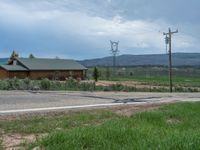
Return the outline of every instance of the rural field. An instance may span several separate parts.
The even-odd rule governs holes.
[[[100,79],[104,79],[120,81],[129,80],[145,82],[150,82],[159,84],[163,85],[168,84],[168,67],[160,66],[137,66],[133,67],[117,67],[116,69],[116,73],[117,74],[113,75],[113,68],[111,67],[96,67],[99,69],[100,75]],[[174,67],[172,71],[173,71],[173,75],[175,84],[186,84],[191,85],[196,83],[197,84],[195,85],[200,86],[200,83],[197,83],[199,81],[198,78],[200,74],[200,69],[197,67],[186,67],[182,66],[184,67]],[[91,78],[92,76],[93,68],[89,68],[88,72],[88,76]]]
[[[115,72],[116,72],[114,76],[113,73],[113,68],[111,67],[97,67],[100,75],[99,80],[103,82],[102,84],[100,83],[99,85],[103,85],[120,84],[131,87],[135,87],[135,90],[142,91],[159,92],[168,92],[169,83],[168,68],[169,67],[159,66],[142,66],[140,67],[136,66],[134,67],[117,67]],[[174,67],[172,71],[173,71],[173,91],[178,92],[196,92],[200,91],[200,78],[199,80],[200,73],[200,69],[197,67]],[[92,75],[94,68],[89,68],[88,71],[88,78],[92,80]]]

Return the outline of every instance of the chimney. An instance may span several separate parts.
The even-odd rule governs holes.
[[[15,65],[17,65],[17,61],[15,60],[13,60],[13,65],[17,66]]]

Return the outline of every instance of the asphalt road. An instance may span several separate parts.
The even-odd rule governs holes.
[[[128,104],[132,104],[132,105],[136,104],[155,103],[162,103],[178,101],[200,101],[200,93],[172,93],[174,94],[166,93],[141,93],[129,92],[131,93],[123,92],[48,92],[42,91],[34,93],[35,92],[21,91],[0,91],[0,115],[8,113],[26,112],[37,111],[45,111],[64,109],[71,109],[89,107],[108,106]]]

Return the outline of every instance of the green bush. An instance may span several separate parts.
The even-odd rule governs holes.
[[[131,87],[120,84],[115,84],[107,86],[97,86],[96,87],[95,82],[90,82],[86,81],[82,82],[83,81],[78,81],[72,78],[67,79],[65,82],[59,81],[50,81],[49,79],[37,80],[31,80],[28,78],[22,79],[12,78],[14,79],[0,80],[0,90],[48,90],[59,90],[78,91],[118,91],[133,92],[137,91],[138,92],[167,92],[169,91],[168,87],[147,87],[141,88],[134,86],[136,87]],[[199,91],[198,87],[183,87],[179,85],[179,86],[176,85],[173,90],[173,91],[178,92],[197,92]]]
[[[111,91],[113,90],[109,87],[105,87],[104,86],[103,91]]]
[[[24,85],[26,90],[29,90],[30,89],[31,81],[29,78],[25,78],[23,81]]]
[[[183,87],[179,86],[178,86],[176,87],[175,88],[175,92],[184,92],[185,91]]]
[[[0,81],[0,90],[9,90],[9,85],[7,80],[4,80]]]
[[[196,88],[190,88],[190,86],[187,90],[189,91],[187,92],[198,92],[198,89]]]
[[[65,87],[67,89],[72,89],[76,90],[78,87],[78,81],[72,78],[70,78],[66,80]]]
[[[15,77],[14,78],[7,80],[8,84],[8,89],[11,90],[18,90],[20,86],[20,80]]]
[[[116,91],[123,91],[124,87],[122,84],[113,84],[111,85],[110,86],[111,90]]]
[[[95,89],[95,83],[93,82],[88,83],[84,82],[82,83],[80,83],[79,86],[79,90],[86,91],[94,91]]]
[[[63,89],[64,84],[63,84],[59,81],[51,81],[50,88],[52,90],[63,90],[64,88]]]
[[[51,85],[51,81],[49,79],[45,78],[46,79],[41,80],[40,85],[41,89],[44,90],[49,90]]]

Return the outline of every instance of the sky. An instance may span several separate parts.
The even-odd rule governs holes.
[[[119,41],[119,55],[126,54],[155,54],[166,53],[164,37],[162,32],[167,32],[169,27],[173,30],[179,29],[178,33],[173,35],[172,40],[173,52],[200,52],[200,0],[142,0],[0,0],[0,57],[9,57],[13,49],[22,57],[28,57],[31,52],[36,57],[48,57],[53,58],[57,57],[61,58],[80,59],[78,60],[103,57],[111,55],[110,40],[115,41]]]

